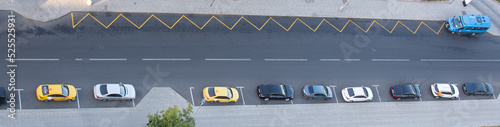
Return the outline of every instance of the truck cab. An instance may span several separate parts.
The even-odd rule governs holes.
[[[462,15],[460,16],[455,16],[451,18],[446,21],[446,27],[452,34],[459,33],[464,34],[475,35],[478,33],[485,33],[491,26],[491,22],[489,16],[485,15]]]

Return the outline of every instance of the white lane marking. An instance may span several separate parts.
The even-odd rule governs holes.
[[[340,61],[340,59],[320,59],[320,61]]]
[[[435,62],[500,62],[500,60],[498,59],[422,59],[419,61]]]
[[[242,88],[245,88],[242,86],[238,86],[235,88],[239,88],[240,90],[241,95],[242,97],[243,105],[247,105],[245,103],[245,101],[243,93]]]
[[[141,60],[146,61],[189,61],[192,59],[188,58],[144,58]]]
[[[372,59],[372,61],[383,62],[402,62],[411,61],[408,59]]]
[[[293,100],[290,100],[291,104],[293,104]]]
[[[344,59],[344,61],[360,61],[360,59]]]
[[[500,93],[498,96],[500,97]],[[498,99],[498,98],[497,97],[497,99]]]
[[[209,61],[251,61],[251,59],[234,59],[220,58],[207,58],[204,60]]]
[[[135,107],[135,99],[132,99],[133,107]]]
[[[20,109],[22,109],[21,96],[20,91],[23,91],[25,89],[14,89],[18,91],[19,98],[17,99],[19,99],[19,103]]]
[[[195,105],[194,102],[193,94],[192,93],[192,89],[194,89],[194,87],[189,87],[191,96],[191,98],[193,106]]]
[[[93,61],[125,61],[128,59],[122,58],[91,58],[88,60]]]
[[[266,61],[309,61],[306,59],[263,59]]]
[[[380,85],[371,85],[374,86],[376,89],[379,101],[380,103],[381,101],[381,99],[379,94],[378,87]]]
[[[13,60],[18,61],[59,61],[59,59],[41,59],[27,58],[18,58]],[[9,61],[9,59],[6,59],[6,61]]]
[[[459,95],[458,98],[460,100],[461,100]]]
[[[80,88],[76,88],[76,92],[77,96],[76,94],[77,100],[78,108],[80,108],[79,100],[78,91],[82,89]]]
[[[493,93],[494,99],[496,99],[495,95]]]
[[[7,65],[7,67],[17,67],[17,65]]]
[[[80,58],[76,58],[75,61],[82,61],[84,59]]]
[[[337,104],[338,102],[338,98],[337,100],[335,89],[336,85],[334,85],[329,87],[332,87],[332,91],[333,91],[336,102]]]

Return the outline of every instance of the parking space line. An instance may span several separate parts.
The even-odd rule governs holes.
[[[20,61],[59,61],[59,59],[39,59],[25,58],[18,58],[13,60]],[[9,61],[9,59],[6,59],[4,60]]]
[[[291,104],[293,104],[293,100],[290,100]]]
[[[16,65],[7,65],[7,67],[11,68],[16,67],[18,66]]]
[[[77,100],[78,108],[80,108],[79,100],[78,91],[82,89],[80,88],[76,88],[76,94]]]
[[[263,59],[266,61],[309,61],[306,59]]]
[[[18,91],[19,99],[19,103],[20,109],[22,109],[21,96],[20,91],[23,91],[25,89],[14,89]]]
[[[500,97],[500,93],[498,96]],[[497,97],[496,99],[498,99]]]
[[[192,59],[188,58],[144,58],[141,60],[146,61],[188,61]]]
[[[360,59],[344,59],[344,61],[349,61],[347,62],[354,61],[360,61]]]
[[[220,58],[207,58],[204,60],[209,61],[251,61],[251,59],[234,59]]]
[[[76,58],[75,61],[82,61],[84,59],[80,58]]]
[[[88,60],[93,61],[125,61],[128,59],[124,58],[91,58]]]
[[[133,107],[135,107],[135,99],[132,99]]]
[[[338,102],[338,97],[337,99],[335,89],[336,85],[334,85],[329,87],[332,87],[332,91],[333,91],[336,102],[337,104]]]
[[[320,59],[320,61],[340,61],[340,59]]]
[[[245,88],[242,86],[238,86],[235,88],[239,88],[240,90],[241,95],[242,97],[243,105],[247,105],[245,103],[245,101],[243,93],[242,88]]]
[[[378,87],[380,85],[371,85],[374,86],[376,89],[379,101],[380,103],[381,101],[381,99],[379,94]]]
[[[193,106],[195,105],[194,102],[193,94],[192,93],[192,89],[194,89],[194,87],[189,87],[191,96],[191,98]]]
[[[411,60],[408,59],[372,59],[372,61],[381,62],[406,62]]]

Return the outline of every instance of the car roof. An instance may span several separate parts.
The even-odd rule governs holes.
[[[214,87],[214,90],[215,96],[227,96],[228,94],[228,88],[226,87]]]
[[[465,24],[466,22],[466,25],[470,25],[483,26],[491,26],[491,22],[489,16],[485,15],[464,15],[462,16],[463,18]]]
[[[365,95],[365,93],[363,87],[352,87],[354,94],[354,96],[362,95],[367,96],[369,95]]]
[[[120,84],[106,84],[106,86],[108,94],[120,94]]]
[[[48,86],[49,94],[62,94],[62,84],[53,84],[49,85],[46,86]]]
[[[0,87],[0,97],[5,97],[5,91],[3,87]]]
[[[265,94],[281,94],[286,95],[285,90],[283,87],[285,86],[281,85],[273,84],[268,84],[266,85],[261,85],[261,87],[260,88],[262,93]]]
[[[406,85],[395,85],[394,87],[394,91],[397,95],[404,94],[414,94],[415,92],[412,87],[413,87],[413,86],[409,84],[404,84]]]
[[[325,88],[321,85],[310,85],[309,87],[313,89],[311,90],[310,88],[310,91],[314,92],[310,94],[318,93],[322,94],[326,94]]]
[[[440,91],[447,91],[452,92],[451,89],[451,85],[447,83],[436,83],[437,87],[439,90]]]

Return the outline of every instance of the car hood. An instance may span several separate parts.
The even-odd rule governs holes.
[[[494,93],[494,91],[491,85],[492,84],[486,83],[485,84],[485,85],[488,91],[488,95],[489,94],[493,95]]]
[[[69,96],[67,96],[73,98],[76,97],[76,88],[72,85],[68,85],[67,84],[68,88],[69,94],[68,92]]]

